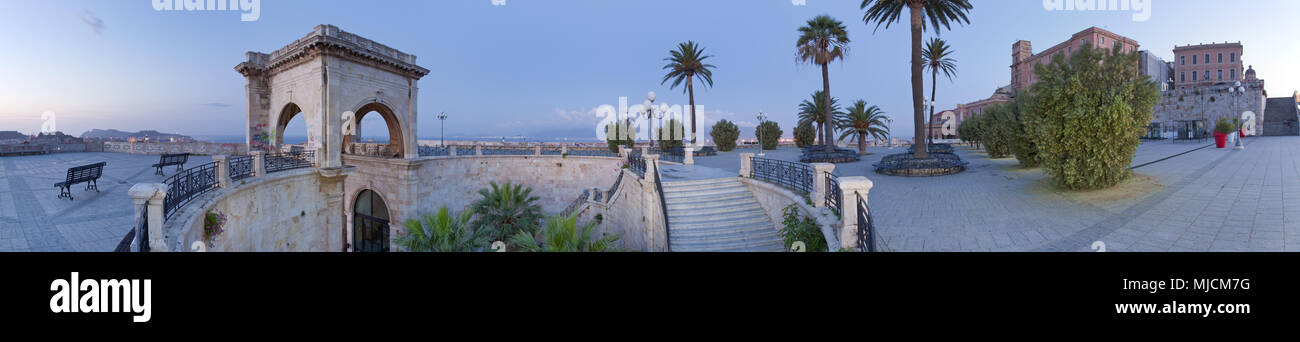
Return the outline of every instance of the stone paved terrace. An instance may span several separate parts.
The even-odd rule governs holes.
[[[1137,165],[1187,151],[1196,151],[1135,170],[1139,177],[1113,190],[1076,193],[1055,190],[1041,170],[1021,170],[1014,158],[991,160],[981,152],[958,146],[958,154],[971,163],[969,171],[958,175],[935,178],[910,178],[876,175],[870,166],[885,155],[904,152],[902,148],[871,148],[861,162],[836,165],[837,176],[866,176],[876,184],[868,200],[886,251],[1089,251],[1093,241],[1104,241],[1108,251],[1300,251],[1300,137],[1262,137],[1247,139],[1247,150],[1200,148],[1210,143],[1151,142],[1140,147],[1133,163]],[[740,169],[738,151],[696,158],[697,164],[732,171]],[[798,150],[790,148],[767,152],[767,158],[797,161]]]
[[[126,191],[136,183],[160,183],[167,177],[154,175],[155,169],[149,166],[158,162],[159,156],[112,153],[64,153],[36,156],[0,157],[0,252],[31,251],[39,252],[62,251],[80,251],[103,252],[112,251],[133,225],[133,204]],[[67,168],[106,161],[104,173],[98,183],[100,192],[86,192],[83,185],[75,185],[71,188],[75,201],[57,198],[59,191],[53,184],[64,181]],[[191,156],[186,168],[210,162],[212,158],[204,156]],[[175,175],[175,166],[164,169],[167,176]]]

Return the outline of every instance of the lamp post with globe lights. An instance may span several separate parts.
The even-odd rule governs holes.
[[[1231,113],[1235,120],[1238,114],[1238,98],[1245,94],[1245,89],[1241,82],[1237,81],[1231,86],[1228,89],[1230,95],[1233,99],[1233,107]],[[1241,136],[1241,127],[1237,127],[1238,132],[1233,136],[1236,141],[1234,149],[1239,150],[1244,150],[1244,147]]]
[[[765,156],[763,143],[762,136],[762,125],[766,120],[768,118],[763,111],[760,110],[757,116],[758,122],[759,122],[757,131],[758,143],[760,149],[757,155],[761,157]]]
[[[446,147],[445,140],[445,121],[448,117],[446,113],[442,111],[437,117],[440,121],[441,125],[440,126],[440,141],[441,147]]]
[[[662,117],[662,113],[659,113],[657,117],[654,108],[654,103],[656,100],[656,93],[652,91],[647,94],[647,101],[643,102],[647,112],[646,117],[650,126],[648,131],[650,135],[649,142],[650,147],[654,149],[656,138],[661,138],[662,133],[658,136],[655,135],[654,124],[654,120],[659,117]]]

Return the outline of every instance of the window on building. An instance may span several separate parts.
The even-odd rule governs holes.
[[[1204,73],[1204,79],[1205,81],[1209,81],[1211,79],[1210,76],[1210,72],[1209,70],[1205,70]]]
[[[1198,57],[1197,55],[1193,55],[1192,64],[1195,65],[1198,63]]]
[[[1230,53],[1229,63],[1230,62],[1236,62],[1236,56],[1235,51],[1234,53]]]
[[[1217,56],[1217,63],[1223,63],[1223,54],[1221,53],[1220,52]]]
[[[1229,72],[1230,76],[1230,80],[1234,81],[1238,80],[1237,79],[1235,72],[1235,69],[1230,69]]]
[[[1204,61],[1206,64],[1210,64],[1211,63],[1210,54],[1209,55],[1208,53],[1204,55]]]
[[[1105,37],[1100,37],[1099,40],[1100,44],[1104,46],[1105,44]]]
[[[1186,56],[1179,56],[1180,61],[1179,64],[1181,65],[1185,65],[1186,63]]]
[[[1192,81],[1197,81],[1197,74],[1198,73],[1194,72],[1192,74]]]
[[[1223,70],[1218,70],[1217,73],[1217,80],[1222,81],[1223,79]]]
[[[1187,73],[1184,72],[1180,73],[1180,82],[1186,82],[1186,74]]]

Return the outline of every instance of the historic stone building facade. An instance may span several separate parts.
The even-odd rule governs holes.
[[[1175,87],[1182,89],[1194,87],[1208,86],[1223,82],[1232,83],[1241,80],[1244,76],[1242,59],[1243,53],[1243,44],[1239,43],[1219,43],[1179,46],[1174,48],[1174,79]]]
[[[1085,44],[1091,44],[1094,48],[1111,49],[1118,45],[1123,52],[1137,52],[1140,45],[1137,41],[1097,27],[1091,27],[1073,35],[1067,40],[1036,54],[1033,51],[1031,42],[1023,40],[1015,42],[1012,47],[1011,82],[1011,93],[1026,90],[1038,81],[1033,69],[1036,65],[1050,63],[1052,58],[1061,54],[1068,56],[1081,48]]]

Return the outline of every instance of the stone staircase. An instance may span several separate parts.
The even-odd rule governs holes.
[[[1282,98],[1271,98],[1267,99],[1264,117],[1264,121],[1261,126],[1262,130],[1261,135],[1266,136],[1300,136],[1300,109],[1297,109],[1297,103],[1293,97],[1286,97]]]
[[[670,230],[670,244],[672,252],[784,252],[784,244],[775,226],[755,197],[737,178],[723,178],[718,179],[678,182],[667,182],[663,184]]]

